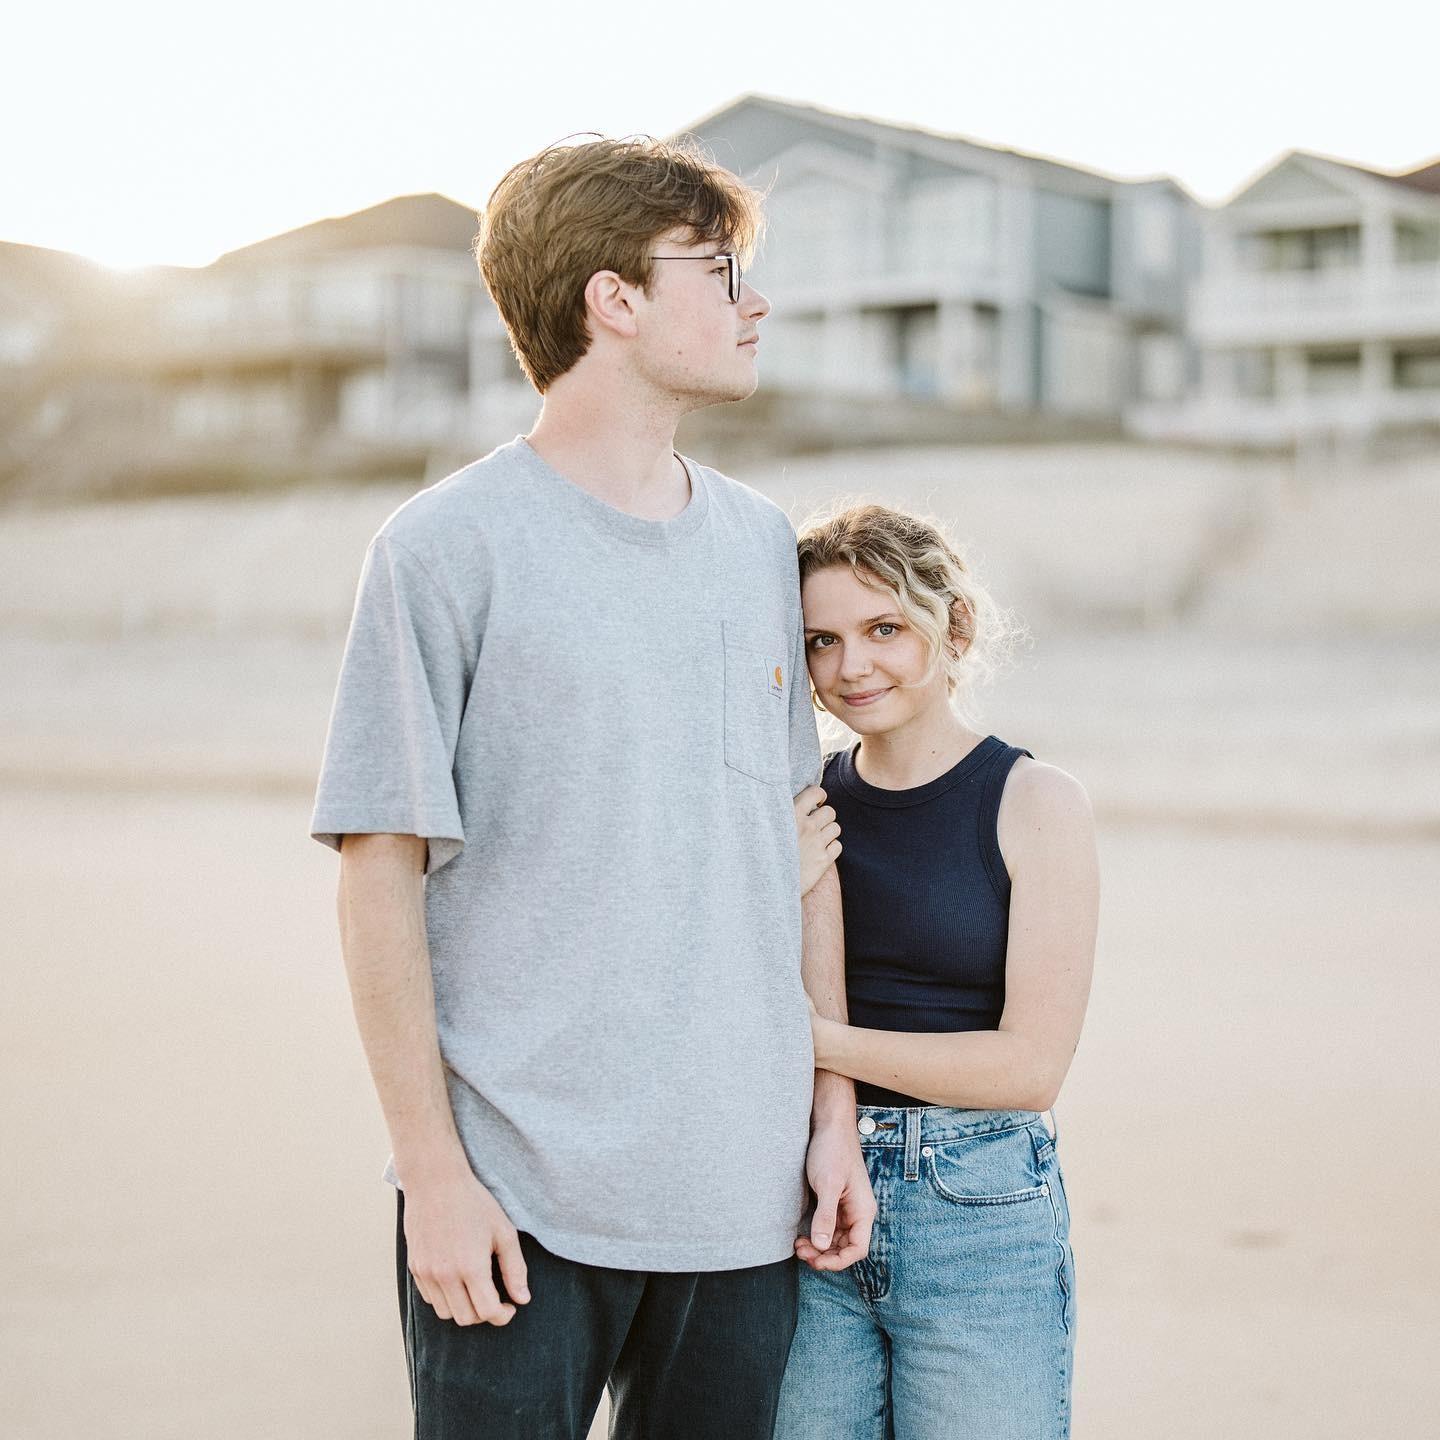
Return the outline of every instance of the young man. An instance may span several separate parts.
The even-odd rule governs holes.
[[[388,519],[368,551],[332,718],[311,833],[341,851],[339,925],[357,1018],[391,1137],[398,1199],[397,1275],[418,1436],[584,1437],[608,1378],[617,1436],[768,1440],[795,1318],[797,1241],[810,1184],[815,1265],[840,1270],[866,1253],[874,1206],[857,1140],[851,1083],[813,1070],[805,989],[821,1014],[844,1018],[839,896],[833,870],[801,903],[791,797],[814,782],[819,756],[807,684],[793,533],[782,512],[752,491],[673,452],[676,422],[696,407],[742,399],[755,389],[757,328],[770,307],[740,274],[760,227],[757,198],[733,176],[692,150],[647,139],[555,146],[512,169],[491,196],[478,245],[479,267],[544,407],[534,430],[413,498]]]

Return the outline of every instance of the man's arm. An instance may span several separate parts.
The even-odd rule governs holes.
[[[841,1270],[867,1255],[876,1206],[857,1138],[853,1081],[828,1071],[816,1070],[807,1176],[817,1198],[810,1236],[797,1239],[796,1253],[815,1270]],[[832,866],[802,899],[802,977],[812,1004],[819,1015],[843,1023],[847,1018],[844,987],[843,922],[838,878]]]
[[[350,834],[343,839],[337,906],[341,941],[357,1023],[391,1139],[395,1166],[405,1197],[405,1226],[409,1268],[423,1297],[441,1317],[463,1325],[479,1323],[506,1324],[515,1314],[515,1305],[502,1302],[493,1281],[492,1256],[497,1255],[509,1298],[521,1304],[529,1300],[526,1270],[516,1231],[495,1199],[473,1174],[455,1128],[438,1042],[432,974],[425,929],[424,882],[427,840],[409,834]]]

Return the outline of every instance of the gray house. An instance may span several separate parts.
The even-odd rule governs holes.
[[[762,344],[764,385],[840,394],[918,396],[966,410],[1119,417],[1134,401],[1178,398],[1186,383],[1185,294],[1198,260],[1197,206],[1168,178],[1128,183],[1070,165],[950,136],[753,95],[736,100],[690,127],[720,161],[768,192],[769,230],[753,279],[775,304]]]

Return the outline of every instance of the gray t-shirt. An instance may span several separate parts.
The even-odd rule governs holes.
[[[348,833],[405,833],[427,838],[426,916],[441,1050],[458,1130],[473,1169],[518,1226],[557,1254],[589,1264],[644,1270],[720,1270],[770,1263],[789,1256],[802,1220],[813,1057],[800,969],[800,906],[792,795],[818,778],[819,752],[805,669],[793,528],[776,505],[719,473],[688,461],[692,499],[673,520],[630,517],[565,479],[520,438],[409,500],[386,521],[367,553],[330,724],[311,833],[333,847]]]

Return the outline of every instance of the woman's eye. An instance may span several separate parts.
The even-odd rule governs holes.
[[[876,627],[876,632],[882,635],[882,638],[888,638],[889,634],[898,633],[898,627],[888,622],[884,622]]]
[[[812,649],[828,648],[833,638],[825,635],[817,635],[811,638],[810,644]]]

